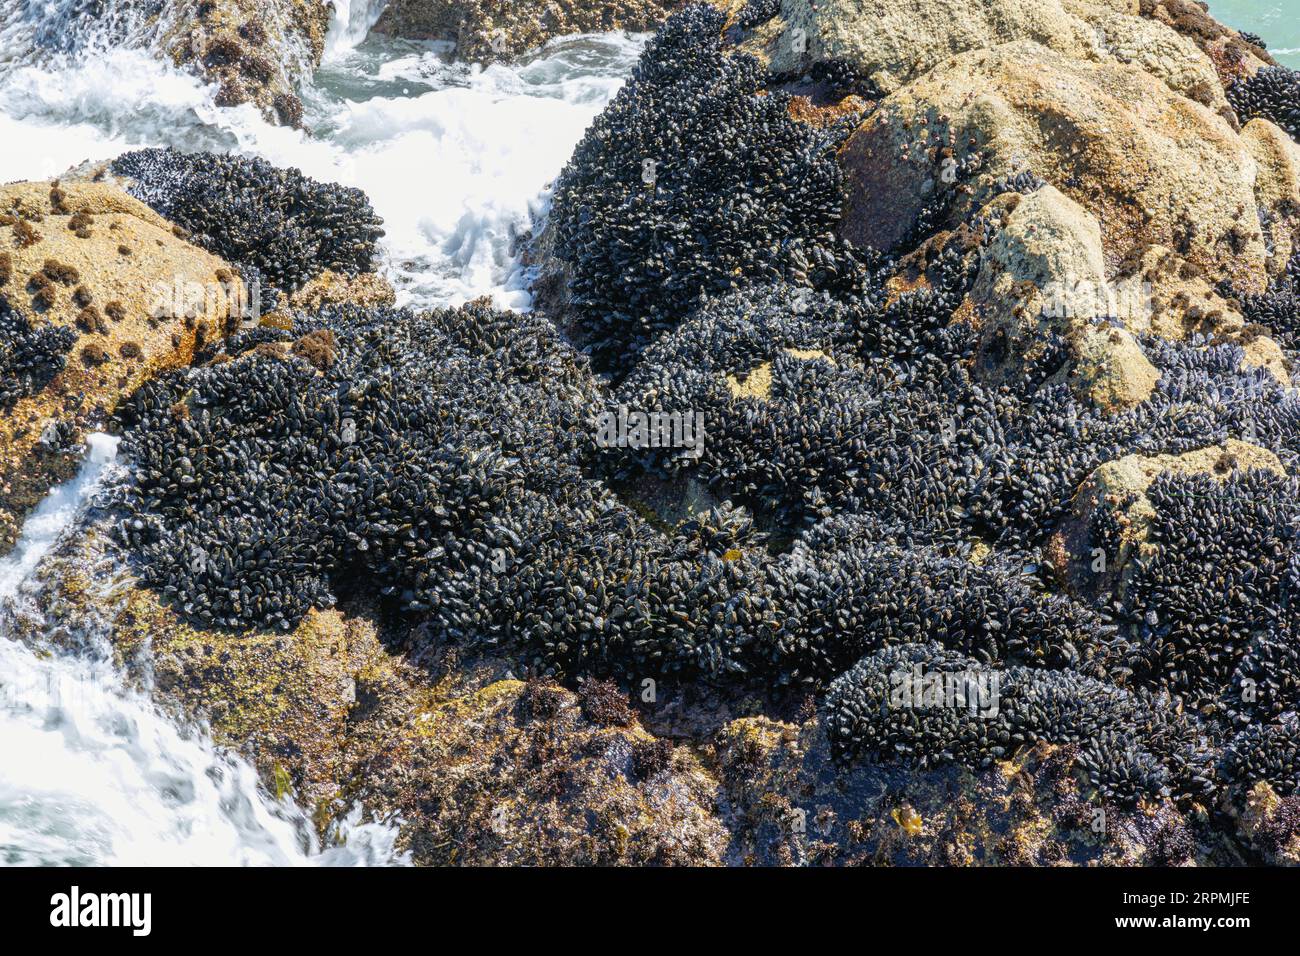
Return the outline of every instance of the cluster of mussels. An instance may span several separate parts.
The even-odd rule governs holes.
[[[1293,352],[1300,349],[1300,233],[1293,240],[1293,253],[1285,270],[1271,281],[1265,293],[1238,297],[1244,316],[1252,323],[1269,330],[1269,334],[1285,348]],[[1231,298],[1235,294],[1229,283],[1223,283],[1220,290]]]
[[[823,130],[798,123],[789,116],[789,94],[767,90],[765,72],[753,57],[727,54],[720,35],[727,18],[714,8],[695,5],[672,17],[647,47],[630,80],[588,130],[558,182],[552,218],[558,257],[570,266],[574,335],[603,370],[615,367],[709,297],[746,285],[813,273],[821,280],[851,276],[855,259],[834,233],[843,200],[842,173],[833,152],[853,126],[848,120]]]
[[[748,0],[745,5],[736,16],[736,22],[742,29],[749,30],[768,22],[777,16],[781,11],[781,0]]]
[[[1235,81],[1227,92],[1229,103],[1243,121],[1262,117],[1272,122],[1300,141],[1300,72],[1281,66],[1266,66],[1252,76]]]
[[[1300,786],[1295,713],[1300,697],[1293,594],[1300,568],[1295,480],[1254,471],[1207,476],[1164,474],[1147,490],[1149,550],[1114,597],[1095,604],[1064,593],[1041,559],[1081,483],[1097,466],[1128,454],[1181,454],[1242,437],[1273,452],[1291,474],[1300,466],[1300,401],[1266,372],[1246,367],[1240,344],[1142,341],[1162,378],[1148,400],[1123,414],[1102,414],[1067,386],[1071,346],[1056,342],[1013,383],[993,385],[976,374],[980,334],[959,316],[995,221],[951,222],[945,205],[927,220],[923,264],[894,262],[833,241],[839,183],[814,132],[789,124],[781,97],[760,95],[754,65],[719,50],[717,14],[687,7],[651,43],[635,76],[579,148],[563,177],[553,213],[576,276],[580,352],[544,316],[498,312],[479,304],[428,313],[331,309],[232,337],[203,367],[173,372],[144,386],[120,411],[136,482],[125,490],[121,535],[141,556],[145,579],[206,626],[285,626],[353,589],[382,592],[432,639],[503,645],[533,673],[660,677],[827,691],[821,716],[838,754],[982,766],[1033,740],[1075,744],[1097,791],[1116,801],[1160,794],[1201,801],[1223,786],[1268,780],[1286,794]],[[703,447],[606,447],[596,423],[623,408],[703,416]],[[898,676],[918,669],[997,685],[988,708],[894,704]],[[680,487],[690,479],[722,502],[676,525],[650,515],[629,489]],[[1104,508],[1090,525],[1091,543],[1118,563],[1125,524]],[[994,188],[1029,192],[1042,182],[1028,173]],[[641,159],[663,159],[650,185]]]
[[[131,180],[127,191],[188,231],[192,241],[234,263],[254,268],[274,287],[294,291],[326,268],[351,275],[369,270],[382,232],[380,220],[362,190],[311,180],[296,169],[280,169],[261,159],[206,153],[187,154],[161,147],[128,152],[114,160],[111,170]]]
[[[35,394],[44,388],[66,365],[66,355],[76,341],[76,333],[71,329],[49,325],[34,330],[27,319],[13,309],[5,297],[0,294],[0,410],[8,410],[21,399]]]

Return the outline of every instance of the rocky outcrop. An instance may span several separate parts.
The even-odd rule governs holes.
[[[883,100],[874,114],[843,148],[842,159],[849,176],[849,202],[842,231],[850,241],[887,250],[896,246],[943,187],[945,164],[950,182],[969,169],[972,189],[1028,170],[1053,184],[1098,219],[1109,268],[1143,245],[1160,244],[1245,288],[1258,289],[1265,280],[1267,254],[1256,211],[1254,158],[1225,119],[1180,95],[1135,66],[1070,58],[1034,42],[1019,41],[960,55]],[[953,198],[959,208],[970,202],[959,194]]]
[[[476,687],[455,687],[464,678],[450,678],[418,708],[411,722],[389,734],[382,750],[356,765],[357,776],[372,806],[395,812],[410,822],[404,833],[418,862],[438,864],[497,865],[711,865],[720,862],[728,835],[714,811],[714,782],[694,753],[644,731],[621,690],[594,680],[575,693],[553,683],[499,679]]]
[[[1143,456],[1132,455],[1107,463],[1096,469],[1080,488],[1074,499],[1071,517],[1055,535],[1047,551],[1058,574],[1075,592],[1101,600],[1123,589],[1136,564],[1150,560],[1155,550],[1149,541],[1151,522],[1156,512],[1145,494],[1159,475],[1205,475],[1222,482],[1237,473],[1257,469],[1285,476],[1286,470],[1272,451],[1232,438],[1225,443],[1178,455]],[[1105,518],[1120,530],[1111,554],[1095,549],[1092,529]]]
[[[1278,719],[1300,680],[1259,619],[1287,613],[1298,455],[1287,352],[1246,318],[1250,296],[1275,277],[1298,210],[1294,145],[1264,119],[1240,129],[1227,107],[1206,46],[1124,0],[981,4],[783,1],[766,22],[730,3],[726,36],[763,55],[775,78],[730,55],[719,14],[698,10],[663,34],[621,125],[598,124],[556,199],[572,260],[590,256],[586,307],[607,338],[611,385],[542,317],[496,313],[482,303],[420,315],[386,309],[393,290],[363,267],[324,270],[309,241],[297,243],[282,304],[258,333],[197,354],[207,369],[146,387],[125,441],[141,494],[92,519],[45,563],[33,626],[67,642],[93,632],[159,701],[251,759],[275,793],[292,793],[324,828],[347,806],[402,823],[402,843],[421,864],[1183,864],[1295,858],[1295,723]],[[1023,682],[1001,725],[905,704],[870,708],[892,663],[952,664],[953,655]],[[619,395],[709,411],[708,448],[687,463],[644,448],[593,447],[584,417]],[[83,243],[129,212],[192,252],[152,211],[82,211],[72,191],[40,187],[0,240],[35,250],[52,219]],[[23,322],[87,325],[71,348],[102,373],[101,332],[74,289],[66,250],[33,283]],[[524,17],[512,54],[544,40],[551,10],[482,4],[445,13],[460,39]],[[183,207],[213,247],[272,253],[275,240],[248,240],[260,212],[231,227],[196,191]],[[1252,548],[1207,547],[1184,563],[1171,545],[1223,514],[1242,524]],[[773,89],[818,61],[826,67],[830,104],[782,100]],[[1233,708],[1234,676],[1257,673],[1279,690],[1267,709]],[[1236,386],[1257,388],[1268,419],[1248,442]],[[664,686],[666,704],[630,700],[621,688],[648,671]],[[14,406],[67,392],[64,368],[43,386],[39,367]],[[560,263],[538,301],[565,303],[575,274]],[[1205,563],[1234,583],[1231,610],[1196,575]],[[158,363],[195,361],[198,327],[160,356]],[[687,142],[647,174],[641,143]],[[265,482],[210,470],[242,458]],[[32,369],[25,327],[13,363]],[[1149,602],[1124,604],[1134,576]],[[1097,536],[1117,546],[1095,567]],[[1151,557],[1169,574],[1139,579]],[[38,266],[10,256],[11,277]]]
[[[969,298],[980,319],[984,349],[980,366],[987,377],[995,381],[1022,376],[1026,363],[1038,360],[1052,335],[1066,339],[1073,353],[1072,383],[1078,393],[1107,409],[1129,409],[1147,399],[1159,376],[1127,329],[1097,320],[1108,314],[1107,285],[1100,230],[1095,218],[1052,186],[1046,185],[1022,198],[1017,195],[1002,207],[1011,207],[982,258],[980,272]]]
[[[176,64],[192,67],[208,81],[218,85],[217,106],[233,106],[252,102],[272,121],[295,127],[302,125],[302,104],[296,88],[320,64],[329,18],[330,5],[313,0],[171,0],[160,16],[159,46]]]
[[[981,328],[981,351],[975,367],[987,381],[1006,382],[1022,377],[1029,366],[1042,359],[1053,342],[1064,341],[1070,351],[1069,380],[1078,395],[1109,411],[1130,410],[1149,398],[1160,376],[1137,341],[1148,334],[1179,343],[1197,335],[1243,346],[1245,366],[1266,368],[1283,386],[1291,384],[1287,363],[1279,345],[1259,328],[1248,328],[1245,318],[1209,284],[1202,270],[1162,246],[1148,246],[1114,271],[1107,269],[1100,226],[1094,216],[1049,184],[1026,195],[1006,194],[991,202],[980,215],[995,219],[1000,227],[980,257],[979,272],[965,305]]]
[[[1225,85],[1244,75],[1250,75],[1264,65],[1274,63],[1272,57],[1250,37],[1221,24],[1210,15],[1207,3],[1196,0],[1139,0],[1134,5],[1143,17],[1149,18],[1167,26],[1193,42],[1210,58]]]
[[[55,483],[74,474],[80,461],[77,449],[86,429],[101,427],[120,400],[156,371],[188,363],[196,347],[225,333],[230,318],[238,319],[244,288],[227,263],[178,237],[170,223],[114,186],[105,184],[36,182],[0,186],[0,252],[5,263],[0,296],[34,328],[66,328],[72,336],[61,371],[35,393],[22,398],[0,416],[0,552],[13,544],[23,517]]]
[[[655,29],[676,4],[673,0],[602,0],[593,3],[582,0],[551,0],[542,3],[531,0],[390,0],[374,27],[376,32],[410,39],[433,40],[454,44],[454,56],[460,60],[483,63],[513,59],[556,38],[572,34],[618,30],[641,32]]]
[[[1223,89],[1211,61],[1193,41],[1157,21],[1138,17],[1136,5],[1123,0],[994,0],[973,5],[954,0],[829,0],[820,3],[784,2],[775,18],[761,25],[743,41],[742,48],[761,57],[775,73],[803,73],[816,62],[843,61],[870,78],[882,92],[890,93],[920,78],[955,55],[1017,41],[1035,41],[1070,59],[1131,63],[1168,84],[1170,88],[1218,112],[1228,112]]]

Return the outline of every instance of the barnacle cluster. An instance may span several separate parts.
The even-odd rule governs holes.
[[[294,168],[280,169],[262,159],[205,153],[188,154],[169,149],[151,148],[127,153],[114,160],[112,171],[130,178],[129,192],[189,232],[191,241],[231,261],[256,268],[273,286],[293,291],[326,269],[351,274],[370,270],[382,224],[361,190],[310,179]]]
[[[1286,131],[1295,139],[1300,140],[1300,72],[1281,66],[1266,66],[1250,77],[1237,79],[1227,91],[1229,103],[1243,121],[1256,118],[1267,119]]]
[[[71,330],[60,326],[46,325],[34,330],[28,320],[12,308],[6,298],[0,294],[0,410],[8,410],[19,400],[37,393],[47,385],[66,365],[66,355],[76,340],[76,334]]]
[[[718,48],[718,14],[687,7],[652,42],[635,76],[582,143],[561,181],[554,212],[560,251],[573,269],[579,351],[544,316],[501,313],[481,304],[427,313],[331,308],[209,346],[201,366],[150,382],[120,412],[135,480],[124,492],[121,534],[139,552],[145,580],[205,626],[291,626],[310,608],[378,589],[430,639],[501,645],[531,673],[575,677],[675,677],[804,693],[827,688],[821,715],[838,754],[984,766],[1035,740],[1071,745],[1095,789],[1113,801],[1160,795],[1203,802],[1221,787],[1266,780],[1287,794],[1300,784],[1294,715],[1300,696],[1292,596],[1300,579],[1296,480],[1223,463],[1213,475],[1161,474],[1143,492],[1147,549],[1099,604],[1063,591],[1043,560],[1082,483],[1097,467],[1128,455],[1173,457],[1242,438],[1273,453],[1290,474],[1300,466],[1300,399],[1231,341],[1139,342],[1161,377],[1147,400],[1118,414],[1097,409],[1070,386],[1075,341],[1057,336],[1014,377],[985,375],[1009,347],[962,312],[995,220],[951,221],[951,209],[937,207],[899,262],[833,241],[840,187],[823,138],[789,122],[779,93],[760,97],[757,67]],[[917,670],[995,680],[998,698],[987,708],[890,706],[896,675]],[[701,416],[702,447],[599,442],[597,421],[623,409]],[[1136,491],[1088,520],[1089,543],[1116,562],[1126,548]],[[718,503],[675,521],[629,497],[654,486],[701,485]],[[1043,181],[1029,171],[994,183],[993,192],[1033,192]],[[642,179],[642,158],[658,158],[652,183]]]
[[[849,126],[815,129],[790,119],[788,94],[765,91],[765,73],[753,57],[727,54],[722,45],[723,13],[695,4],[673,16],[647,47],[631,78],[584,136],[557,184],[552,212],[558,257],[572,267],[570,290],[577,337],[602,367],[614,364],[673,324],[704,297],[798,273],[846,270],[845,255],[833,231],[842,203],[842,174],[832,152]]]

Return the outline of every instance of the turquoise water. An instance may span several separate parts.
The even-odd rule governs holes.
[[[1218,20],[1237,29],[1255,33],[1266,41],[1269,50],[1278,61],[1294,68],[1300,68],[1300,0],[1209,0],[1210,11]]]

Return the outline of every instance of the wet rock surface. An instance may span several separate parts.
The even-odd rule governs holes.
[[[508,60],[536,49],[553,39],[570,34],[623,30],[639,33],[657,28],[677,4],[671,0],[552,0],[542,3],[525,0],[390,0],[376,23],[375,31],[400,38],[440,41],[451,44],[454,58],[481,63]]]
[[[297,91],[298,83],[320,64],[329,17],[329,5],[309,0],[168,0],[159,18],[161,26],[158,45],[176,64],[188,66],[219,87],[217,105],[231,107],[251,102],[272,122],[293,127],[301,127],[303,108]]]

